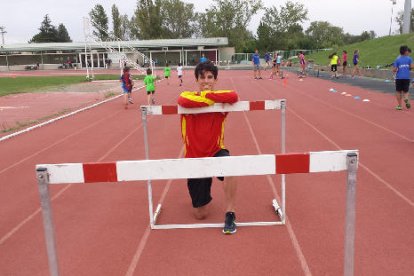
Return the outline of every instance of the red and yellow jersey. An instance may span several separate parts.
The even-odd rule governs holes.
[[[204,113],[200,114],[186,114],[181,116],[181,123],[182,135],[186,150],[185,157],[189,158],[202,157],[211,157],[221,149],[225,149],[224,142],[224,126],[226,117],[228,113]],[[188,108],[206,107],[214,104],[215,103],[234,103],[238,101],[238,96],[236,92],[231,90],[217,90],[213,91],[191,92],[188,91],[182,92],[178,100],[178,104],[183,107]]]

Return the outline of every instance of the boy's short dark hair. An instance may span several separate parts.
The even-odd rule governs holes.
[[[218,73],[218,69],[211,61],[207,61],[207,62],[200,63],[196,66],[195,71],[195,77],[198,81],[199,77],[199,76],[203,76],[205,72],[211,72],[213,75],[215,80],[216,78],[217,80]]]
[[[130,71],[130,68],[127,66],[123,68],[123,72],[127,72]]]
[[[146,71],[147,75],[151,75],[152,73],[152,71],[149,67]]]
[[[400,54],[403,55],[408,51],[408,46],[404,45],[402,46],[400,46]]]

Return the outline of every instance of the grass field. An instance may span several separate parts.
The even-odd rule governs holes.
[[[5,78],[0,78],[0,97],[5,95],[21,93],[32,92],[44,91],[53,88],[86,82],[87,82],[84,76],[40,76],[36,77],[28,76],[21,76],[23,77]],[[119,80],[119,75],[95,75],[95,80]],[[137,80],[142,79],[146,76],[140,75],[133,77]]]
[[[353,51],[357,48],[360,52],[360,64],[363,68],[368,66],[375,68],[378,66],[384,67],[393,63],[396,58],[399,54],[399,47],[402,45],[407,45],[414,50],[414,34],[408,34],[404,35],[399,35],[383,37],[358,43],[343,46],[332,51],[320,52],[308,56],[308,60],[313,60],[316,64],[323,65],[327,65],[329,62],[328,55],[336,51],[339,56],[342,57],[342,51],[345,50],[348,52],[348,62],[352,62]]]

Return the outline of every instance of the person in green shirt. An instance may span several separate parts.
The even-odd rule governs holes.
[[[168,86],[169,84],[169,78],[171,75],[171,68],[170,68],[168,63],[166,63],[166,65],[164,69],[164,76],[167,81]]]
[[[152,70],[148,68],[147,71],[147,75],[144,79],[144,83],[146,87],[148,105],[155,104],[155,100],[154,96],[155,90],[155,84],[156,76],[152,75]]]

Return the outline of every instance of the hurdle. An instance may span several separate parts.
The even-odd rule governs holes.
[[[281,153],[285,153],[286,127],[286,99],[277,99],[275,100],[249,101],[240,101],[233,104],[217,103],[208,107],[194,108],[184,108],[178,105],[171,105],[151,106],[143,105],[140,107],[141,111],[141,116],[144,136],[145,154],[146,160],[150,159],[149,154],[148,129],[147,115],[169,115],[192,114],[198,114],[216,112],[229,112],[277,110],[281,110],[281,129],[280,133],[281,139]],[[158,204],[154,212],[154,207],[153,200],[151,179],[147,179],[148,198],[150,223],[152,229],[192,228],[217,227],[222,227],[222,223],[207,224],[203,223],[193,224],[183,224],[157,225],[157,219],[161,212],[162,208],[161,202]],[[238,226],[262,226],[281,225],[285,224],[285,191],[286,179],[284,173],[281,176],[281,204],[274,198],[271,203],[276,213],[279,217],[281,221],[238,222]]]
[[[218,158],[211,157],[205,158],[191,158],[151,160],[121,161],[106,163],[75,163],[53,164],[41,164],[36,166],[36,171],[43,221],[50,275],[59,276],[57,255],[52,214],[52,209],[49,192],[49,184],[77,184],[151,180],[199,178],[218,176],[225,177],[232,176],[265,175],[328,172],[347,171],[347,191],[346,202],[344,258],[344,275],[349,276],[353,275],[354,267],[355,212],[355,199],[358,162],[358,150],[343,151],[327,151],[302,153],[249,155]],[[182,227],[182,225],[156,225],[157,229],[190,228],[195,227]],[[219,224],[199,224],[199,227],[217,227]],[[252,225],[238,223],[238,226]],[[189,167],[193,170],[184,169]]]

